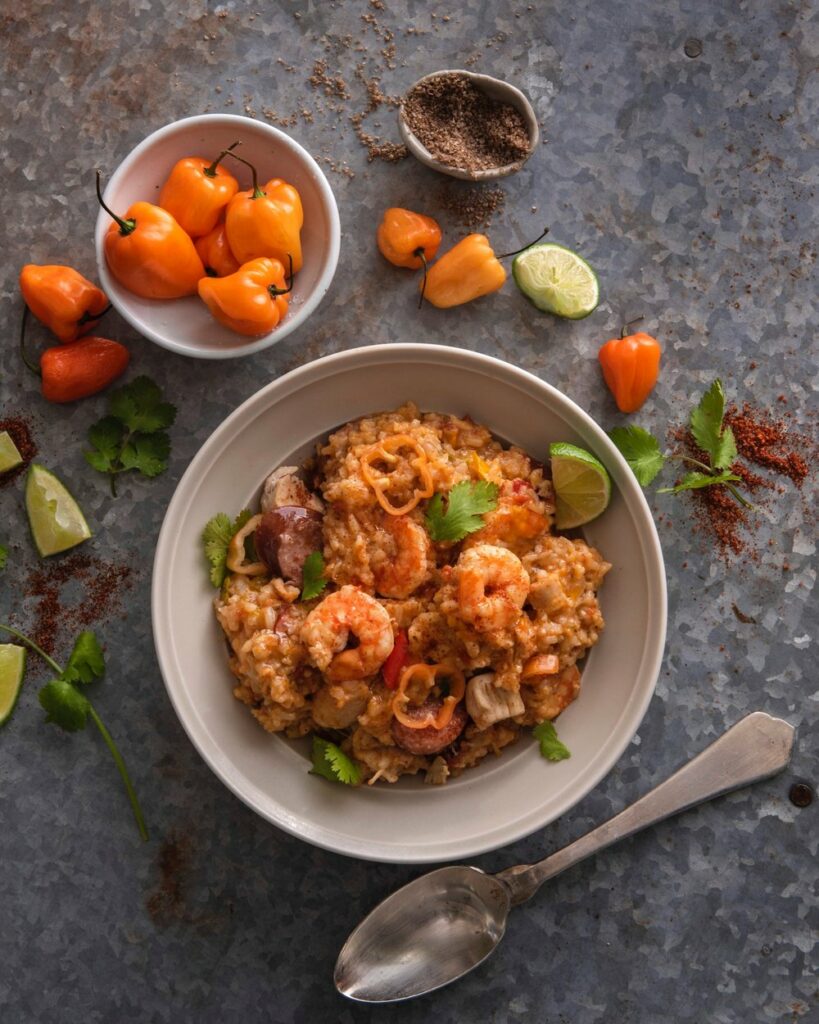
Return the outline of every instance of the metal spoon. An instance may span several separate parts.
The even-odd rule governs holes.
[[[448,866],[419,877],[384,900],[353,931],[339,954],[333,978],[339,993],[359,1002],[378,1003],[405,1000],[436,990],[471,971],[492,953],[504,935],[509,908],[530,899],[545,881],[608,846],[670,816],[725,793],[782,772],[790,758],[795,729],[786,722],[757,711],[742,719],[690,762],[622,812],[563,849],[534,864],[511,867],[493,876],[470,866]]]

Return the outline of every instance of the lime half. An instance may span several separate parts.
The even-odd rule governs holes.
[[[56,476],[41,465],[32,464],[28,471],[25,494],[27,513],[32,534],[40,556],[48,556],[70,549],[91,537],[91,532],[81,510],[73,497]]]
[[[597,278],[589,264],[573,251],[553,243],[535,244],[521,253],[512,262],[512,273],[517,286],[538,309],[567,319],[580,319],[589,315],[599,303],[599,286]]]
[[[0,433],[0,473],[5,473],[21,464],[23,460],[19,451],[10,435],[6,430]]]
[[[555,443],[550,446],[551,468],[556,500],[556,525],[558,529],[569,529],[586,524],[601,514],[609,504],[611,492],[611,480],[605,468],[593,455],[583,449],[568,443]]]
[[[26,651],[22,646],[14,644],[0,644],[0,726],[4,725],[11,715],[16,704],[23,681],[26,657]]]

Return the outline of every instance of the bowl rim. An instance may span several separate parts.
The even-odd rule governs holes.
[[[151,621],[156,656],[169,699],[188,738],[220,781],[252,810],[277,827],[322,849],[360,859],[390,863],[432,863],[474,856],[504,847],[544,828],[585,798],[611,770],[636,735],[656,687],[664,653],[667,625],[667,590],[664,561],[656,526],[644,493],[620,452],[593,418],[561,391],[531,373],[495,357],[444,345],[417,343],[398,343],[365,346],[326,356],[297,368],[269,383],[245,400],[214,429],[184,471],[172,495],[159,533],[152,570]],[[648,589],[651,593],[657,629],[647,637],[639,672],[644,687],[624,705],[618,723],[619,735],[612,735],[605,757],[600,755],[587,767],[587,776],[557,810],[534,815],[506,829],[500,840],[493,833],[486,839],[444,840],[436,846],[403,852],[380,845],[378,840],[341,837],[320,824],[284,813],[278,816],[242,788],[241,779],[230,776],[231,763],[215,743],[210,748],[206,732],[199,736],[195,715],[187,716],[189,699],[182,680],[172,679],[171,607],[167,593],[177,528],[187,509],[187,491],[194,488],[202,470],[223,450],[237,430],[276,400],[357,363],[394,364],[431,358],[434,363],[455,366],[466,363],[492,376],[504,375],[511,384],[540,390],[549,401],[577,416],[595,436],[606,459],[617,464],[630,502],[638,508],[642,519],[637,531],[645,556]]]
[[[439,70],[420,76],[403,94],[397,113],[400,134],[410,153],[420,162],[431,169],[461,180],[481,182],[498,180],[519,171],[534,154],[540,139],[540,130],[533,104],[522,90],[506,80],[481,72],[453,68]],[[478,84],[488,82],[502,87],[517,103],[517,108],[526,121],[530,144],[527,154],[508,165],[471,171],[444,163],[432,155],[409,126],[404,109],[407,96],[421,83],[433,78],[452,74],[463,75]]]
[[[235,348],[196,348],[176,341],[137,318],[119,299],[112,286],[116,283],[108,268],[103,249],[103,242],[110,218],[103,209],[99,210],[95,221],[94,236],[97,269],[101,285],[115,309],[139,334],[163,348],[190,358],[213,360],[240,358],[260,352],[284,339],[300,326],[316,309],[329,289],[336,272],[340,251],[341,226],[337,202],[328,179],[313,156],[299,142],[277,127],[247,116],[223,113],[208,113],[179,119],[162,126],[148,135],[124,157],[106,183],[103,197],[110,206],[109,197],[126,173],[153,144],[185,127],[192,127],[198,124],[220,123],[234,126],[238,130],[249,123],[289,149],[304,163],[316,182],[329,222],[326,264],[312,291],[291,318],[268,334]],[[173,300],[155,300],[159,303]]]

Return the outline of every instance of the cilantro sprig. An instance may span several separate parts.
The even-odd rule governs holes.
[[[355,786],[360,785],[362,778],[361,768],[335,744],[314,735],[312,749],[312,766],[310,773],[322,776],[330,781]]]
[[[301,599],[305,601],[311,600],[323,592],[328,582],[323,576],[325,565],[322,552],[317,550],[312,552],[305,561],[303,567],[303,579]]]
[[[218,513],[207,522],[202,534],[205,556],[210,564],[209,578],[214,587],[220,588],[226,575],[226,562],[229,545],[233,537],[247,522],[251,518],[252,512],[248,509],[243,509],[233,521],[224,513]]]
[[[464,480],[455,485],[446,496],[446,507],[444,503],[444,496],[437,492],[428,503],[425,522],[428,533],[433,541],[442,542],[457,542],[469,534],[481,529],[484,524],[483,515],[497,508],[498,494],[498,485],[486,480],[474,481]]]
[[[548,760],[554,762],[570,758],[570,750],[559,740],[553,721],[545,720],[533,728],[532,733],[539,743],[541,755]]]
[[[69,732],[81,731],[86,726],[89,718],[94,722],[111,754],[123,781],[141,838],[147,842],[148,835],[144,817],[132,782],[121,754],[95,708],[81,688],[102,677],[105,671],[104,654],[93,632],[85,631],[78,635],[64,669],[30,638],[13,627],[0,623],[0,629],[12,635],[41,657],[57,676],[42,687],[39,693],[39,701],[46,713],[46,720]]]
[[[94,450],[83,453],[89,464],[100,472],[110,474],[112,496],[116,496],[116,478],[118,474],[134,470],[148,477],[157,476],[167,468],[170,449],[170,439],[166,431],[176,420],[176,407],[162,400],[162,393],[157,384],[146,376],[140,376],[124,387],[112,392],[109,399],[109,414],[90,427],[87,437]]]
[[[648,431],[635,425],[614,428],[609,435],[624,457],[642,486],[649,486],[669,459],[678,459],[694,467],[675,486],[659,488],[658,493],[676,493],[724,484],[738,502],[747,507],[753,507],[734,484],[742,483],[742,478],[730,469],[737,456],[736,440],[730,426],[724,424],[725,396],[721,381],[716,379],[690,414],[689,426],[695,442],[708,458],[707,463],[688,455],[671,456],[663,453],[657,439]]]

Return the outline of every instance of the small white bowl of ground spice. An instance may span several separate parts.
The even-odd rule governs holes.
[[[519,170],[534,151],[539,139],[539,128],[533,107],[525,94],[511,84],[487,75],[461,70],[442,70],[423,77],[408,90],[399,107],[399,127],[404,142],[410,152],[425,165],[456,178],[483,181],[498,179]]]

